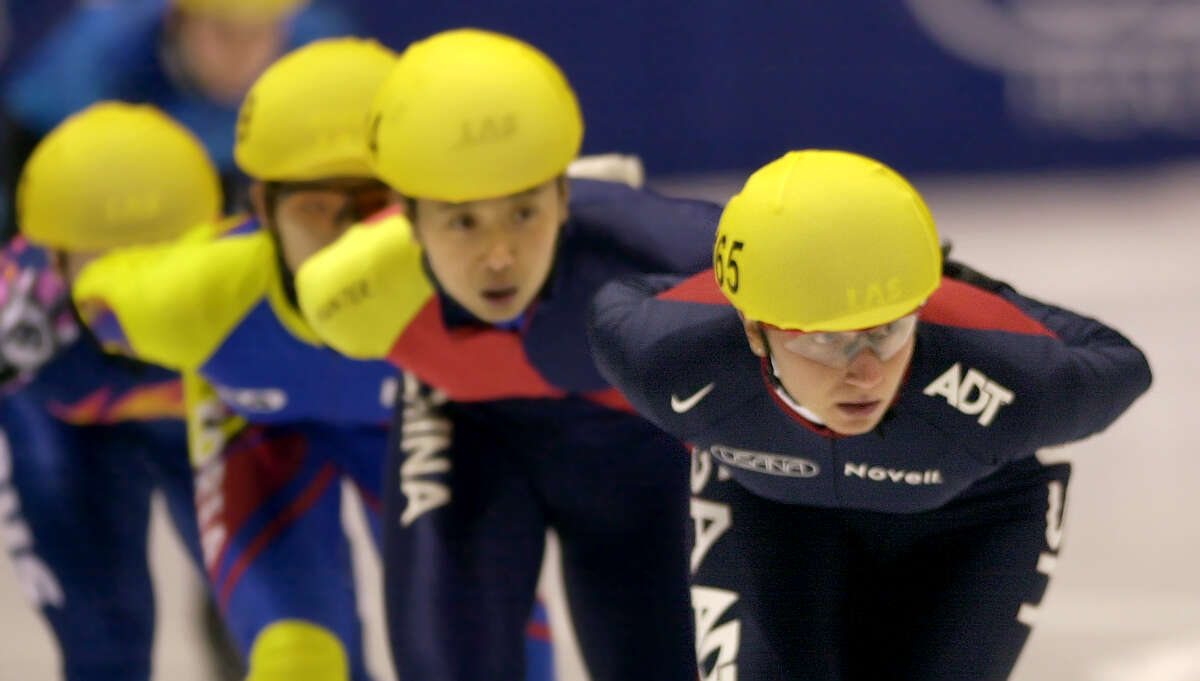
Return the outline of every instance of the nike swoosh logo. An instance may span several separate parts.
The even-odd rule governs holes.
[[[715,387],[715,383],[710,383],[686,399],[681,400],[674,394],[671,395],[671,407],[674,412],[681,414],[690,410],[712,391]]]

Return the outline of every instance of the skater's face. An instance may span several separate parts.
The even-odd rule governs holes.
[[[338,178],[301,183],[272,183],[269,187],[257,183],[251,193],[259,216],[277,235],[284,260],[292,272],[296,272],[307,259],[337,239],[349,227],[386,207],[391,195],[385,184],[370,178]]]
[[[218,15],[176,10],[171,17],[171,34],[184,70],[201,91],[216,102],[232,106],[239,104],[256,79],[283,51],[287,36],[286,22],[276,19],[250,22],[229,19]]]
[[[480,320],[495,323],[511,320],[523,312],[542,288],[552,268],[559,231],[567,216],[567,183],[559,177],[521,193],[498,198],[458,203],[419,199],[412,204],[415,210],[412,221],[434,275],[446,293]]]
[[[912,356],[914,345],[912,328],[893,346],[883,345],[884,351],[868,344],[861,346],[856,353],[835,367],[786,348],[796,340],[795,333],[781,330],[750,320],[743,320],[747,338],[754,353],[763,358],[769,356],[779,379],[788,394],[798,403],[812,412],[832,431],[845,435],[857,435],[869,432],[877,425],[895,398]]]

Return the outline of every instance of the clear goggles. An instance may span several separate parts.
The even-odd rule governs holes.
[[[763,323],[764,327],[778,331],[787,337],[782,347],[790,352],[833,368],[846,368],[861,351],[870,348],[881,361],[887,361],[900,352],[914,335],[919,315],[915,311],[886,324],[862,330],[839,332],[809,332],[782,329]]]

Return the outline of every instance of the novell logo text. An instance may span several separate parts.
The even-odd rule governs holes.
[[[914,470],[896,469],[879,466],[872,466],[866,463],[858,463],[846,462],[843,474],[847,477],[856,477],[866,480],[881,482],[889,481],[893,483],[917,486],[942,484],[944,480],[939,469]]]
[[[922,392],[929,396],[942,395],[950,405],[966,415],[978,415],[978,423],[985,428],[991,424],[1002,406],[1012,403],[1015,395],[1006,388],[996,383],[980,372],[971,368],[963,375],[961,363],[956,363],[926,387]]]

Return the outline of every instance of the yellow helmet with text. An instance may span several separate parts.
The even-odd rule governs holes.
[[[174,238],[197,224],[220,216],[222,200],[219,175],[199,140],[191,132],[153,106],[103,101],[67,118],[38,144],[22,171],[17,190],[17,220],[20,231],[33,243],[69,251],[89,252]]]
[[[516,38],[475,29],[459,29],[440,33],[411,45],[403,52],[372,107],[371,142],[377,175],[405,196],[458,202],[499,197],[527,190],[562,174],[579,152],[583,134],[583,122],[576,96],[560,69],[543,53]]]
[[[883,325],[916,310],[941,283],[941,254],[934,219],[920,195],[904,178],[878,161],[845,151],[795,150],[756,171],[723,211],[714,247],[714,272],[725,296],[745,317],[781,328],[808,331],[849,331]]]
[[[265,71],[251,88],[240,109],[235,146],[235,159],[241,169],[256,179],[274,181],[304,181],[334,177],[373,177],[366,139],[369,106],[378,89],[396,62],[396,54],[372,39],[337,38],[315,42],[287,54]]]
[[[309,2],[309,0],[173,0],[173,5],[184,11],[219,17],[235,21],[250,22],[266,22],[277,20],[297,11]]]

